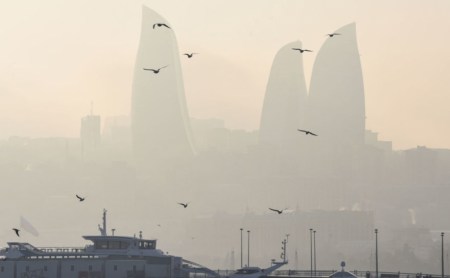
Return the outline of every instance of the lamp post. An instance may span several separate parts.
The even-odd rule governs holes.
[[[248,235],[248,262],[247,266],[250,267],[249,261],[250,257],[250,232],[249,230],[247,231]]]
[[[313,252],[312,246],[313,248],[312,241],[312,233],[313,229],[311,227],[310,230],[310,249],[311,257],[310,255],[311,261],[311,270],[310,274],[311,278],[312,278],[313,268],[313,256],[312,252]]]
[[[376,278],[378,278],[378,243],[377,239],[378,229],[375,229],[376,243],[376,252],[375,256],[376,262]]]
[[[243,228],[240,228],[241,234],[241,269],[243,266],[243,238],[242,231],[243,233]]]
[[[316,276],[316,242],[315,238],[316,232],[315,230],[313,231],[314,235],[314,276]]]
[[[442,278],[444,278],[444,232],[441,233],[441,237],[442,241],[441,239],[442,244],[441,253],[442,271],[442,275],[441,273]]]

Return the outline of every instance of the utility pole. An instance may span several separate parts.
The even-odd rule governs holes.
[[[442,278],[444,278],[444,232],[441,233],[442,244],[441,253],[442,269],[442,275],[441,273]]]
[[[376,264],[376,278],[378,278],[378,243],[377,239],[378,229],[375,229],[376,243],[376,252],[375,256]]]
[[[310,230],[310,254],[311,268],[310,277],[312,278],[313,270],[313,256],[312,251],[313,253],[312,237],[312,233],[313,229],[311,227]]]
[[[247,233],[248,231],[248,262],[247,266],[250,267],[250,262],[249,264],[250,260],[250,232],[248,229]]]
[[[243,228],[240,228],[241,234],[241,269],[243,266],[243,238],[242,231],[243,233]]]
[[[314,275],[316,278],[316,241],[315,239],[316,233],[315,229],[313,232],[314,234]]]

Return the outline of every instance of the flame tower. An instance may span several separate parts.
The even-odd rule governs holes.
[[[131,113],[133,147],[137,163],[145,165],[158,165],[162,162],[188,158],[194,156],[195,150],[189,119],[176,37],[172,28],[154,26],[155,23],[164,23],[171,27],[170,23],[161,16],[143,5],[141,36],[135,66],[133,79]],[[166,66],[157,74],[142,69],[144,68],[157,69]]]

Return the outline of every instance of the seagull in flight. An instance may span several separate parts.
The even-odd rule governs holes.
[[[81,202],[85,200],[86,199],[81,197],[77,195],[76,196],[80,201]]]
[[[162,27],[163,26],[168,28],[171,29],[169,26],[163,23],[156,23],[153,25],[153,29],[155,29],[155,26],[160,27]]]
[[[319,136],[309,131],[303,130],[298,129],[298,131],[306,133],[304,134],[306,135],[310,134],[314,136]]]
[[[332,37],[336,35],[342,35],[338,33],[333,33],[331,34],[326,34],[330,37]]]
[[[293,50],[297,50],[301,52],[299,53],[302,53],[306,51],[307,52],[314,52],[312,51],[307,49],[293,48],[291,49]]]
[[[189,202],[185,204],[181,203],[177,203],[183,206],[184,208],[188,208],[187,207],[190,202]]]
[[[200,54],[198,53],[192,53],[190,54],[186,53],[182,55],[187,55],[188,58],[193,58],[191,57],[195,54]]]
[[[162,67],[156,70],[152,69],[150,69],[142,68],[145,70],[152,71],[156,74],[158,74],[161,69],[167,67],[168,67],[168,65],[163,67]]]
[[[14,228],[11,230],[14,230],[18,237],[20,237],[19,232],[21,230]]]
[[[269,209],[278,213],[279,214],[281,214],[284,210],[288,209],[286,208],[282,210],[278,210],[270,208]]]

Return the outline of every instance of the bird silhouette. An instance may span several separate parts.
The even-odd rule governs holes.
[[[281,214],[284,210],[288,209],[286,208],[282,210],[278,210],[270,208],[269,209],[273,211],[278,212],[278,214]]]
[[[150,69],[142,68],[145,70],[152,71],[156,74],[158,74],[161,69],[167,67],[168,67],[168,65],[163,67],[162,67],[156,70],[152,69]]]
[[[168,28],[171,29],[169,26],[163,23],[156,23],[153,25],[153,29],[155,29],[155,26],[162,27],[163,26]]]
[[[195,54],[200,54],[198,53],[192,53],[190,54],[186,53],[182,55],[187,55],[188,58],[193,58],[191,57]]]
[[[184,208],[188,208],[187,207],[190,202],[189,202],[185,204],[181,203],[177,203],[183,206]]]
[[[20,230],[15,228],[11,229],[14,230],[16,233],[18,237],[20,237],[19,232]]]
[[[303,130],[298,129],[298,131],[306,133],[304,134],[306,135],[310,134],[314,136],[319,136],[309,131]]]
[[[157,225],[160,227],[161,227],[159,224]]]
[[[312,50],[304,49],[296,48],[292,48],[292,50],[297,50],[301,52],[299,53],[302,53],[306,51],[307,52],[314,52]]]
[[[333,33],[331,34],[327,34],[327,36],[332,37],[336,35],[342,35],[338,33]]]
[[[81,197],[77,195],[76,196],[80,201],[81,202],[85,200],[86,199]]]

